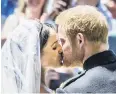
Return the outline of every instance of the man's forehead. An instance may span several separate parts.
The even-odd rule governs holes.
[[[60,24],[56,24],[56,30],[58,34],[61,30],[63,33],[63,26]]]
[[[56,28],[58,36],[60,37],[63,36],[61,37],[66,37],[65,29],[64,29],[62,25],[57,24],[57,30]]]

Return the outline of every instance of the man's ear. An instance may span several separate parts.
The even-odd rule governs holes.
[[[79,33],[76,35],[76,39],[78,47],[82,48],[82,46],[83,46],[85,41],[84,36],[82,33]]]

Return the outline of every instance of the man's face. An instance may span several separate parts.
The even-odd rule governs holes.
[[[63,50],[64,58],[64,64],[68,66],[73,65],[77,64],[75,65],[81,65],[82,57],[83,59],[83,52],[84,54],[83,50],[84,52],[83,47],[80,47],[81,44],[78,42],[81,40],[77,39],[69,41],[69,39],[66,34],[64,30],[62,30],[64,29],[59,26],[58,27],[58,40],[59,40]],[[73,43],[70,42],[73,41]]]
[[[58,33],[57,37],[59,42],[62,47],[64,57],[63,58],[64,63],[63,61],[64,65],[69,66],[71,65],[72,61],[72,50],[70,49],[72,49],[69,41],[67,37],[65,32],[64,32],[63,28],[60,27],[60,24],[58,27]]]

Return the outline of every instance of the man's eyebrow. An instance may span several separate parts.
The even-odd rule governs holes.
[[[55,41],[51,46],[51,47],[56,43],[59,41]]]

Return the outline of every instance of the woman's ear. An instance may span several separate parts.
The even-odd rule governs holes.
[[[82,33],[78,33],[76,36],[76,42],[79,48],[83,48],[81,47],[83,46],[85,42],[84,35]]]

